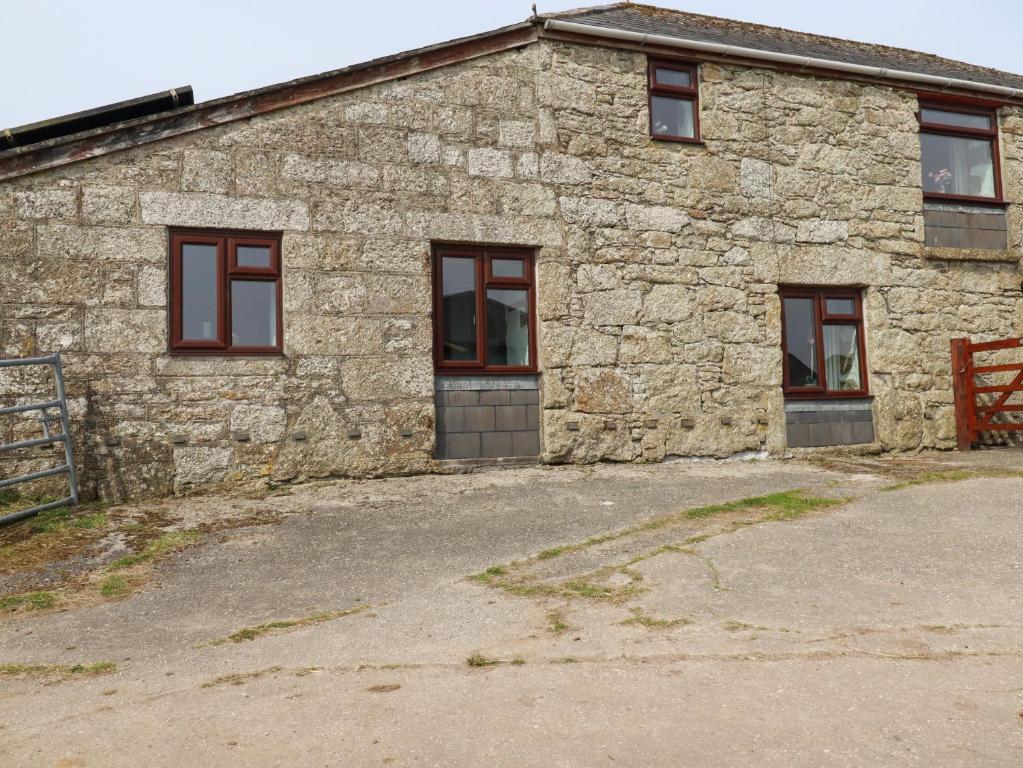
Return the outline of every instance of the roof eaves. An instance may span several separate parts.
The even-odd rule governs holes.
[[[152,142],[305,103],[363,87],[400,78],[534,42],[537,37],[537,22],[529,20],[485,32],[379,58],[347,67],[239,93],[150,116],[125,121],[0,152],[0,181],[9,179]]]
[[[842,56],[825,54],[787,53],[772,48],[711,41],[704,39],[641,31],[611,24],[595,24],[583,17],[570,19],[548,19],[545,23],[545,35],[567,33],[575,39],[601,39],[601,44],[666,50],[679,49],[722,60],[750,62],[759,66],[796,67],[799,71],[836,78],[880,82],[916,90],[963,91],[983,94],[987,97],[1018,103],[1023,100],[1023,87],[996,82],[1000,76],[1021,80],[1021,76],[934,57],[940,63],[959,64],[975,71],[981,71],[993,77],[971,79],[965,74],[949,75],[928,73],[925,66],[919,69],[874,63],[866,64],[845,60]],[[918,52],[900,49],[891,50],[912,55]],[[858,44],[870,49],[868,44]]]

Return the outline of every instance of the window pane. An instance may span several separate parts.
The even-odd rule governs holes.
[[[655,68],[655,79],[658,84],[681,87],[692,87],[691,72],[662,68]]]
[[[218,298],[217,294],[218,250],[216,245],[208,244],[182,244],[181,277],[182,311],[182,339],[187,340],[216,340],[218,331]]]
[[[493,277],[524,278],[524,261],[519,259],[503,259],[493,258],[491,261],[491,273]]]
[[[238,267],[265,268],[271,267],[271,249],[266,246],[238,246],[236,250],[236,258]]]
[[[442,261],[443,338],[442,349],[443,359],[451,361],[473,361],[478,359],[476,328],[476,260],[472,258],[444,257]]]
[[[941,124],[976,129],[990,130],[992,126],[990,116],[953,112],[924,108],[921,111],[921,118],[923,122]]]
[[[487,365],[511,365],[524,366],[529,365],[529,315],[528,292],[523,289],[487,289]]]
[[[250,346],[271,347],[277,345],[276,281],[258,281],[232,280],[231,287],[232,346]]]
[[[862,389],[860,373],[858,330],[856,326],[848,325],[832,325],[824,324],[823,329],[826,379],[829,391],[857,391]]]
[[[856,309],[856,303],[854,299],[850,298],[826,298],[826,314],[835,315],[853,315],[857,314]]]
[[[695,138],[693,101],[686,99],[675,98],[658,95],[653,95],[651,99],[651,115],[653,135]]]
[[[814,300],[809,298],[786,298],[784,302],[786,346],[788,361],[788,385],[794,387],[810,387],[819,386],[819,378],[814,304]]]
[[[992,142],[986,139],[977,139],[921,133],[921,142],[923,187],[928,192],[985,197],[995,197],[995,187]]]

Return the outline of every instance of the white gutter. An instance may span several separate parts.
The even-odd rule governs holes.
[[[637,43],[641,45],[650,44],[707,52],[723,56],[733,56],[801,67],[829,70],[877,78],[914,82],[941,89],[958,88],[994,94],[1006,98],[1023,97],[1023,91],[1014,88],[965,80],[883,68],[723,44],[659,35],[647,34],[552,19],[547,19],[543,27],[548,30],[569,32]]]

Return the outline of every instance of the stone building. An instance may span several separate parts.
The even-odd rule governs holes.
[[[926,55],[626,3],[531,19],[511,27],[215,101],[191,105],[188,91],[7,131],[0,157],[0,353],[7,358],[60,350],[65,361],[83,490],[111,498],[163,494],[209,483],[266,477],[274,480],[435,472],[444,460],[534,456],[545,462],[648,461],[851,444],[898,451],[955,444],[948,340],[1023,335],[1019,203],[1023,197],[1023,77]],[[13,403],[33,389],[25,373],[0,372],[0,398]],[[0,464],[0,475],[43,466],[48,456],[37,454]],[[38,425],[16,421],[0,440],[28,437]]]

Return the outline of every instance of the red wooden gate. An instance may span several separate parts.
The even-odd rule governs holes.
[[[981,432],[1023,431],[1023,421],[995,420],[1000,414],[1023,413],[1023,403],[1008,403],[1014,393],[1023,392],[1023,361],[979,366],[975,364],[974,354],[1023,348],[1023,339],[1017,338],[973,344],[969,338],[951,339],[951,349],[958,450],[969,451]],[[974,377],[1015,372],[1014,377],[1008,383],[994,384],[987,381],[977,382]],[[987,396],[983,402],[978,402],[978,396]]]

